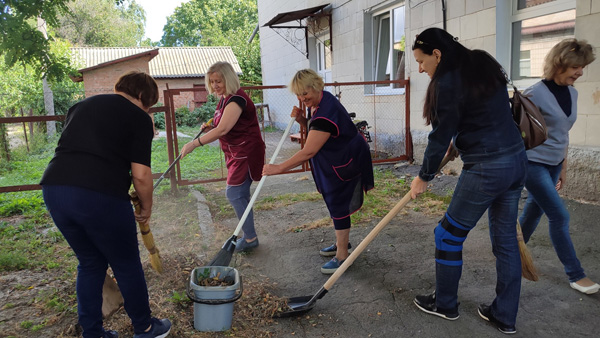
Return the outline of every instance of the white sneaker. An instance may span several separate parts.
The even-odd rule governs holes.
[[[600,289],[600,285],[596,283],[590,286],[585,287],[580,285],[575,282],[571,282],[570,285],[572,288],[585,294],[592,294],[597,293]]]

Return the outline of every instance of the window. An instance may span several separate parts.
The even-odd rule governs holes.
[[[547,53],[555,44],[564,39],[574,37],[575,21],[576,15],[575,10],[576,0],[513,0],[511,15],[512,20],[511,35],[510,76],[514,80],[520,80],[524,83],[539,79],[543,74],[543,62]]]
[[[380,10],[367,14],[365,22],[365,81],[384,81],[404,79],[405,75],[404,52],[404,43],[405,39],[404,35],[405,23],[405,6],[396,6]],[[380,84],[375,87],[375,94],[402,94],[404,89],[398,88],[398,85]]]
[[[317,63],[317,71],[323,78],[326,83],[331,82],[331,67],[332,61],[331,57],[330,40],[328,39],[324,41],[317,39],[316,49]]]

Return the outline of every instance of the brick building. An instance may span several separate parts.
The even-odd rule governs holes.
[[[160,92],[159,103],[164,103],[164,95],[163,91],[167,89],[167,84],[170,89],[199,87],[200,91],[184,93],[174,97],[175,108],[186,106],[191,110],[206,102],[207,93],[205,87],[205,78],[207,69],[214,63],[218,61],[226,61],[232,64],[237,73],[241,75],[241,69],[231,47],[178,47],[144,48],[112,47],[75,47],[71,49],[74,62],[80,67],[79,72],[82,76],[72,77],[73,81],[78,82],[83,81],[86,97],[99,94],[112,93],[114,84],[121,75],[132,70],[137,70],[146,72],[153,76],[158,83]]]

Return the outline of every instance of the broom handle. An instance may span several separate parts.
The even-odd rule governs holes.
[[[182,156],[181,152],[177,157],[170,165],[166,170],[159,178],[155,184],[154,183],[153,189],[157,189],[156,188],[170,171],[174,166],[178,163]],[[200,130],[199,133],[195,136],[193,140],[199,138],[202,133],[208,128],[208,125],[212,125],[212,123],[213,119],[211,117],[211,119],[207,121],[205,127]]]
[[[257,186],[248,205],[245,210],[244,213],[240,219],[238,224],[233,234],[236,238],[241,230],[242,226],[247,218],[258,195],[262,187],[267,176],[262,176],[262,177]],[[281,139],[272,156],[269,164],[274,164],[276,158],[295,120],[293,117],[288,124],[283,134]]]
[[[327,281],[322,287],[326,290],[330,290],[331,288],[339,278],[352,264],[356,259],[372,241],[402,209],[411,199],[411,191],[409,190],[404,196],[373,229],[361,242],[358,246]],[[450,156],[445,156],[440,165],[438,171],[442,169],[450,160]]]

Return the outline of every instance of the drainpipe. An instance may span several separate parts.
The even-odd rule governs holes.
[[[443,23],[443,29],[446,30],[446,10],[447,12],[446,2],[445,0],[441,0],[442,5]]]

